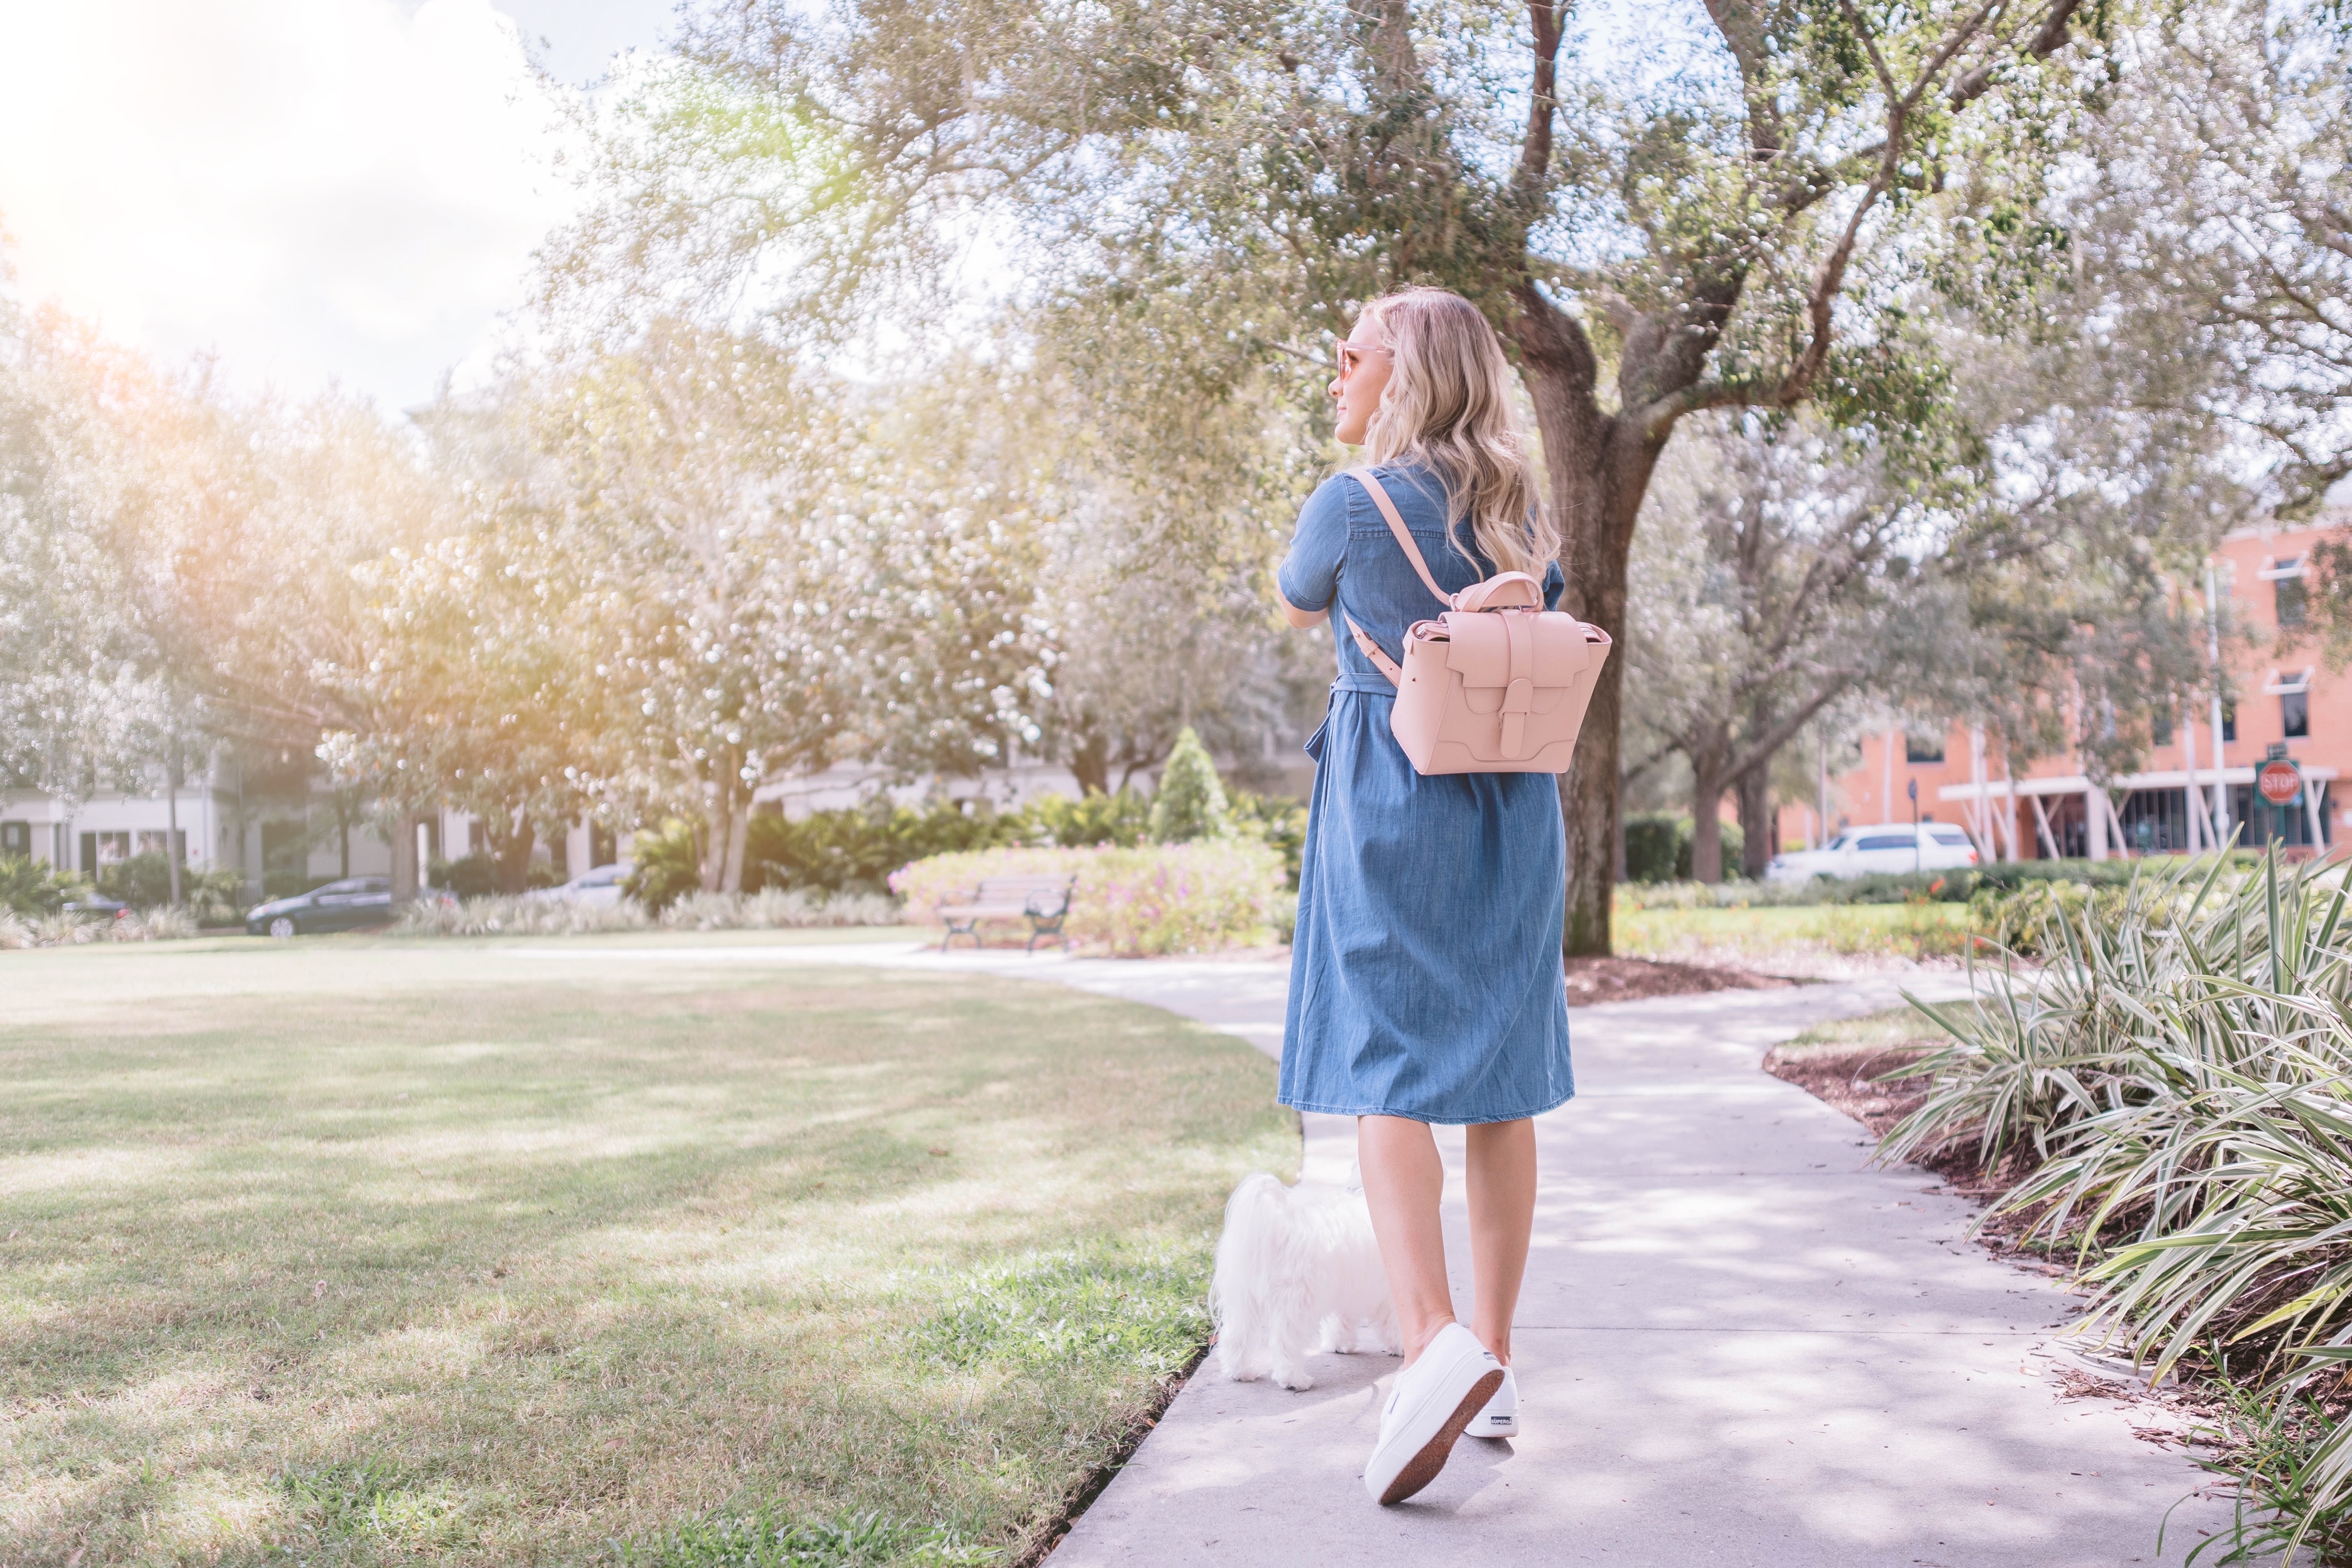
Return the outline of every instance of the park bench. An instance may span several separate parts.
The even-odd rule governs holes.
[[[976,946],[982,946],[976,928],[982,920],[1026,918],[1032,926],[1027,950],[1033,952],[1038,940],[1047,936],[1060,937],[1066,950],[1069,942],[1063,929],[1075,887],[1076,875],[1007,875],[982,879],[970,903],[940,905],[939,913],[949,928],[942,941],[943,953],[955,935],[971,936]]]

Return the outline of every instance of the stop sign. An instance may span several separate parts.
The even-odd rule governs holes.
[[[2284,806],[2293,801],[2301,791],[2302,782],[2299,771],[2292,762],[2284,760],[2273,760],[2264,764],[2258,773],[2256,782],[2258,790],[2265,800],[2275,805]]]

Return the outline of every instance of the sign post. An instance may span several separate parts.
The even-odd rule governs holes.
[[[2261,797],[2273,806],[2274,812],[2272,838],[2284,838],[2288,808],[2303,795],[2304,781],[2298,766],[2284,755],[2284,743],[2274,743],[2270,749],[2270,754],[2256,774],[2256,789]]]

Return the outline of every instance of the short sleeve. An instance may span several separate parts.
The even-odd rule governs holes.
[[[1277,586],[1285,601],[1296,610],[1310,612],[1329,609],[1334,600],[1349,533],[1349,479],[1337,476],[1319,486],[1302,508],[1291,547],[1277,573]]]

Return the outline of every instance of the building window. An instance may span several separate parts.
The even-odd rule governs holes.
[[[142,855],[152,854],[160,856],[166,852],[167,838],[171,838],[178,852],[178,858],[183,864],[186,864],[186,833],[184,830],[179,830],[174,839],[163,830],[139,830],[136,835],[136,853]]]
[[[1945,750],[1941,737],[1916,737],[1906,733],[1905,738],[1905,759],[1907,764],[1934,764],[1945,761]]]
[[[2275,623],[2282,630],[2300,628],[2305,624],[2308,601],[2307,584],[2303,578],[2281,578],[2273,583]]]
[[[2173,713],[2168,708],[2157,710],[2152,719],[2152,744],[2159,747],[2171,746],[2175,739],[2175,722]]]
[[[2225,703],[2222,708],[2221,727],[2221,740],[2227,744],[2238,740],[2236,710],[2233,703]]]
[[[24,821],[0,822],[0,856],[29,858],[31,852],[31,824]]]
[[[2280,699],[2284,737],[2289,738],[2304,738],[2309,736],[2308,692],[2299,691],[2282,695]]]
[[[79,835],[81,856],[79,869],[86,875],[95,875],[128,858],[131,853],[131,834],[127,831],[84,832]]]

